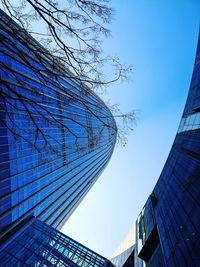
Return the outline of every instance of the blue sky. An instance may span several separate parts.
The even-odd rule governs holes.
[[[135,221],[145,202],[152,190],[157,180],[165,162],[174,138],[180,119],[190,82],[194,60],[200,19],[200,0],[170,0],[166,1],[162,0],[112,0],[111,4],[115,10],[115,17],[111,25],[112,35],[104,44],[105,52],[109,54],[117,54],[124,63],[133,64],[133,74],[129,83],[118,83],[111,85],[105,98],[110,98],[112,102],[120,104],[123,111],[128,111],[134,109],[140,109],[140,117],[133,133],[129,138],[129,142],[125,148],[116,147],[112,158],[105,171],[63,228],[63,232],[101,254],[109,258],[125,236],[129,229]]]

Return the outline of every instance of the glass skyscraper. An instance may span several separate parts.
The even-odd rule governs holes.
[[[0,89],[0,136],[1,140],[0,149],[0,192],[1,196],[0,203],[0,238],[6,234],[28,217],[33,216],[59,230],[95,182],[107,164],[112,154],[116,140],[117,127],[110,111],[101,99],[87,87],[71,78],[71,73],[63,71],[63,67],[60,62],[55,63],[51,57],[41,45],[23,30],[10,18],[2,11],[0,11],[0,76],[1,80]]]
[[[199,38],[195,62],[189,93],[176,137],[163,170],[153,191],[146,203],[136,222],[135,267],[141,267],[145,266],[150,267],[199,267],[200,265],[200,166],[200,38]]]
[[[117,267],[200,267],[200,169],[200,32],[199,37],[193,73],[189,91],[187,99],[181,120],[175,139],[168,157],[157,183],[152,191],[136,221],[135,227],[135,231],[130,231],[129,236],[130,244],[127,243],[121,247],[110,261]]]

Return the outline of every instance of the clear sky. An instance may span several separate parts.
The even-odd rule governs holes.
[[[195,54],[200,17],[200,0],[112,0],[111,4],[115,10],[115,16],[111,28],[113,37],[105,42],[105,49],[108,54],[113,52],[119,56],[123,62],[133,64],[133,74],[130,82],[113,84],[109,89],[105,98],[111,98],[113,103],[119,103],[124,111],[135,109],[140,109],[140,118],[134,132],[129,138],[129,142],[125,148],[116,147],[112,159],[99,179],[63,228],[63,232],[101,254],[109,258],[116,248],[121,242],[136,219],[157,180],[165,162],[174,138],[180,119],[190,82]]]

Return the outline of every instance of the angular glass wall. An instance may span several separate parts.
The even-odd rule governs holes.
[[[1,266],[8,267],[23,266],[42,267],[49,266],[70,267],[107,267],[111,266],[110,262],[103,257],[77,242],[42,222],[31,216],[26,222],[18,226],[19,229],[14,231],[13,235],[3,242],[0,248],[0,252]]]
[[[23,30],[1,10],[0,13],[0,76],[1,80],[0,109],[1,142],[0,147],[0,172],[1,204],[0,219],[1,233],[5,233],[27,217],[33,215],[59,230],[95,182],[107,164],[112,154],[116,139],[117,128],[112,115],[101,99],[88,88],[71,79],[68,72],[63,73],[58,63],[52,62],[50,55],[45,55],[45,49]],[[51,73],[49,65],[54,66],[54,74]]]
[[[128,233],[124,239],[117,248],[111,257],[110,262],[116,267],[127,267],[134,266],[134,254],[135,246],[136,240],[135,242],[136,236],[135,237],[136,232],[135,223],[130,229]]]
[[[141,267],[156,266],[158,267],[165,266],[165,264],[161,250],[160,242],[157,228],[156,221],[154,213],[154,209],[157,202],[157,200],[153,194],[148,198],[148,199],[141,213],[140,213],[136,222],[136,235],[135,258],[135,265],[133,266]]]
[[[134,266],[134,245],[130,247],[124,251],[120,254],[116,256],[115,257],[110,259],[111,262],[113,266],[118,267],[127,267]]]

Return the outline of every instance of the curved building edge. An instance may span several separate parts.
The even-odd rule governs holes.
[[[196,55],[191,82],[185,106],[179,127],[173,144],[165,165],[155,186],[136,222],[135,267],[141,267],[146,266],[150,267],[165,266],[172,266],[176,267],[187,266],[191,266],[198,267],[200,260],[199,252],[200,246],[199,240],[200,240],[200,180],[200,90],[200,32],[199,35]]]
[[[200,171],[200,31],[199,34],[195,61],[189,90],[181,121],[171,149],[161,174],[152,192],[137,219],[135,225],[136,235],[131,237],[136,240],[133,252],[130,245],[130,253],[127,254],[128,250],[124,248],[124,253],[130,258],[131,262],[121,264],[123,253],[115,257],[113,262],[115,266],[154,267],[181,267],[186,266],[199,267],[200,259],[199,251],[200,249]]]
[[[115,120],[111,112],[104,102],[90,89],[85,85],[81,85],[73,79],[68,77],[72,76],[66,69],[66,76],[62,73],[55,75],[49,75],[44,70],[44,66],[49,66],[51,59],[45,55],[45,49],[33,38],[23,30],[6,14],[0,9],[0,76],[1,80],[0,113],[1,140],[0,185],[1,201],[0,222],[1,236],[7,233],[28,217],[34,216],[55,228],[60,229],[94,184],[110,160],[116,143],[117,129]],[[26,105],[17,99],[13,99],[5,96],[14,95],[16,91],[24,99],[29,98],[31,104]],[[31,121],[32,117],[36,118],[35,122],[39,125],[42,134],[36,136],[33,130],[35,124]],[[15,125],[16,135],[15,137],[10,126],[14,121]],[[31,115],[25,111],[28,106]],[[47,144],[42,135],[46,136]],[[59,66],[55,71],[59,72]]]

